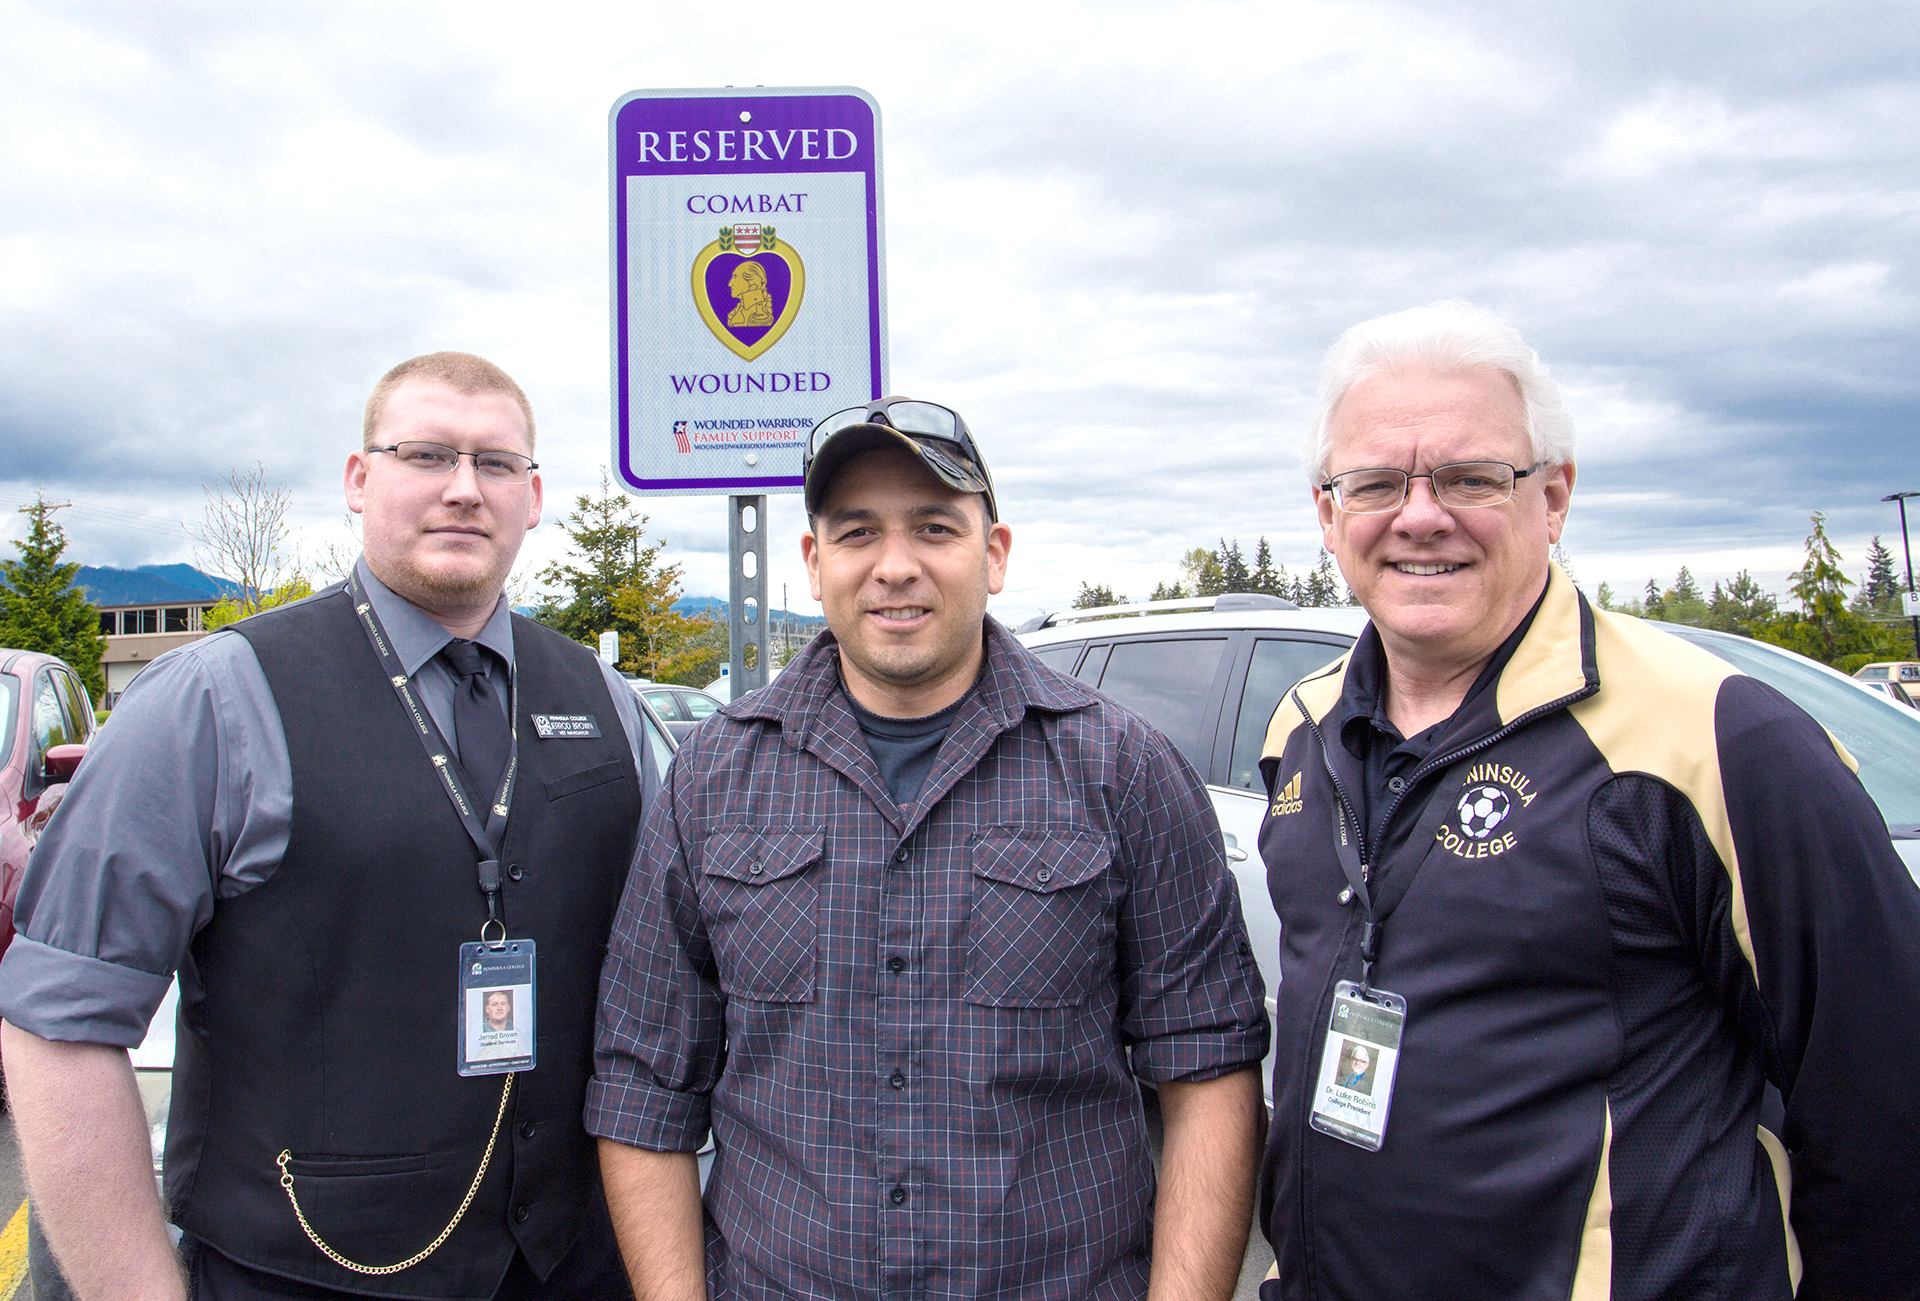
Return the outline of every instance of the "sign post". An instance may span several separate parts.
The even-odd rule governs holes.
[[[887,370],[879,113],[870,95],[853,88],[636,91],[617,100],[610,114],[614,418],[612,461],[620,484],[632,495],[729,495],[731,670],[735,696],[764,683],[767,671],[766,494],[801,491],[801,450],[815,419],[885,394]]]

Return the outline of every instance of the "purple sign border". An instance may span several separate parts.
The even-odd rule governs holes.
[[[828,159],[784,160],[772,166],[713,160],[656,163],[646,168],[647,175],[751,175],[775,172],[858,172],[865,178],[870,398],[882,397],[884,332],[881,295],[880,126],[878,105],[866,92],[854,87],[748,89],[631,91],[616,101],[609,113],[609,148],[612,227],[613,378],[615,475],[631,492],[656,494],[721,489],[798,491],[804,484],[800,476],[637,479],[629,473],[632,444],[629,389],[630,323],[628,298],[627,179],[637,173],[639,120],[654,114],[685,116],[684,130],[719,128],[721,123],[737,124],[739,111],[767,109],[767,100],[778,101],[784,117],[809,106],[822,115],[815,121],[852,128],[865,147],[855,152],[867,160],[854,168]]]

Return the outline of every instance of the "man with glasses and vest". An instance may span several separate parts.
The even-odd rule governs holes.
[[[363,447],[346,460],[345,500],[362,517],[364,554],[343,583],[169,653],[128,689],[39,844],[18,898],[19,935],[0,968],[5,1065],[34,1203],[61,1268],[79,1298],[601,1298],[627,1295],[580,1112],[590,1064],[594,988],[650,773],[633,692],[588,650],[511,613],[501,592],[525,534],[542,514],[532,412],[518,384],[491,363],[465,353],[436,353],[405,362],[381,379],[366,407]],[[162,1205],[154,1190],[147,1124],[125,1048],[139,1042],[177,967],[181,992]],[[505,988],[514,996],[511,1056],[485,1035],[486,996]],[[176,1255],[165,1214],[184,1234]]]
[[[948,408],[896,397],[822,419],[806,446],[804,561],[829,625],[771,684],[734,702],[688,740],[649,816],[609,949],[587,1113],[636,1294],[645,1301],[783,1297],[1114,1300],[1230,1298],[1244,1252],[1261,1109],[1257,1070],[1267,1042],[1261,983],[1202,782],[1169,742],[1135,716],[1032,658],[985,610],[1004,579],[1010,543],[978,445]],[[1157,1190],[1140,1082],[1157,1084],[1166,1137]],[[704,1203],[694,1155],[711,1128],[716,1150]]]
[[[1510,324],[1454,301],[1375,319],[1344,333],[1325,360],[1310,470],[1323,538],[1371,622],[1349,654],[1286,693],[1273,717],[1261,766],[1274,801],[1259,840],[1282,929],[1272,1128],[1263,1170],[1262,1215],[1278,1260],[1262,1301],[1342,1297],[1848,1298],[1920,1296],[1920,896],[1844,749],[1795,705],[1721,660],[1631,618],[1594,609],[1548,557],[1566,522],[1574,481],[1572,421],[1548,372]]]

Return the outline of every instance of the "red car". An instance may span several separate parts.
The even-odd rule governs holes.
[[[0,955],[14,937],[14,905],[31,848],[63,795],[96,727],[91,703],[77,673],[57,656],[0,648]]]

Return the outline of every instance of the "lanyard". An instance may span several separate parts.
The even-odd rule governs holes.
[[[477,813],[458,763],[439,728],[411,688],[410,681],[377,614],[358,581],[357,574],[350,572],[346,581],[355,611],[388,679],[393,686],[470,839],[478,851],[477,880],[487,902],[488,918],[481,935],[489,944],[504,943],[506,932],[500,913],[501,876],[497,848],[502,842],[517,773],[517,675],[512,675],[510,689],[510,751],[501,784],[483,825]],[[498,927],[498,934],[489,939],[486,928]]]
[[[1371,969],[1378,951],[1379,930],[1409,891],[1421,867],[1432,852],[1439,828],[1466,783],[1467,756],[1484,747],[1478,744],[1441,762],[1452,761],[1426,802],[1408,842],[1420,856],[1375,887],[1363,824],[1352,808],[1332,762],[1324,735],[1296,691],[1292,698],[1321,749],[1322,759],[1337,796],[1333,809],[1333,840],[1349,889],[1348,897],[1360,906],[1363,923],[1361,938],[1362,990],[1370,987]],[[1397,801],[1382,820],[1382,828],[1390,823]],[[1417,768],[1413,778],[1418,781],[1423,775]]]
[[[1379,930],[1406,895],[1426,858],[1433,851],[1439,828],[1465,784],[1464,761],[1445,772],[1429,798],[1407,844],[1419,848],[1419,857],[1375,886],[1371,878],[1370,864],[1362,855],[1365,845],[1356,819],[1350,832],[1344,792],[1334,807],[1334,840],[1343,871],[1362,911],[1363,923],[1361,946],[1363,988],[1369,986],[1371,968],[1377,953]]]

